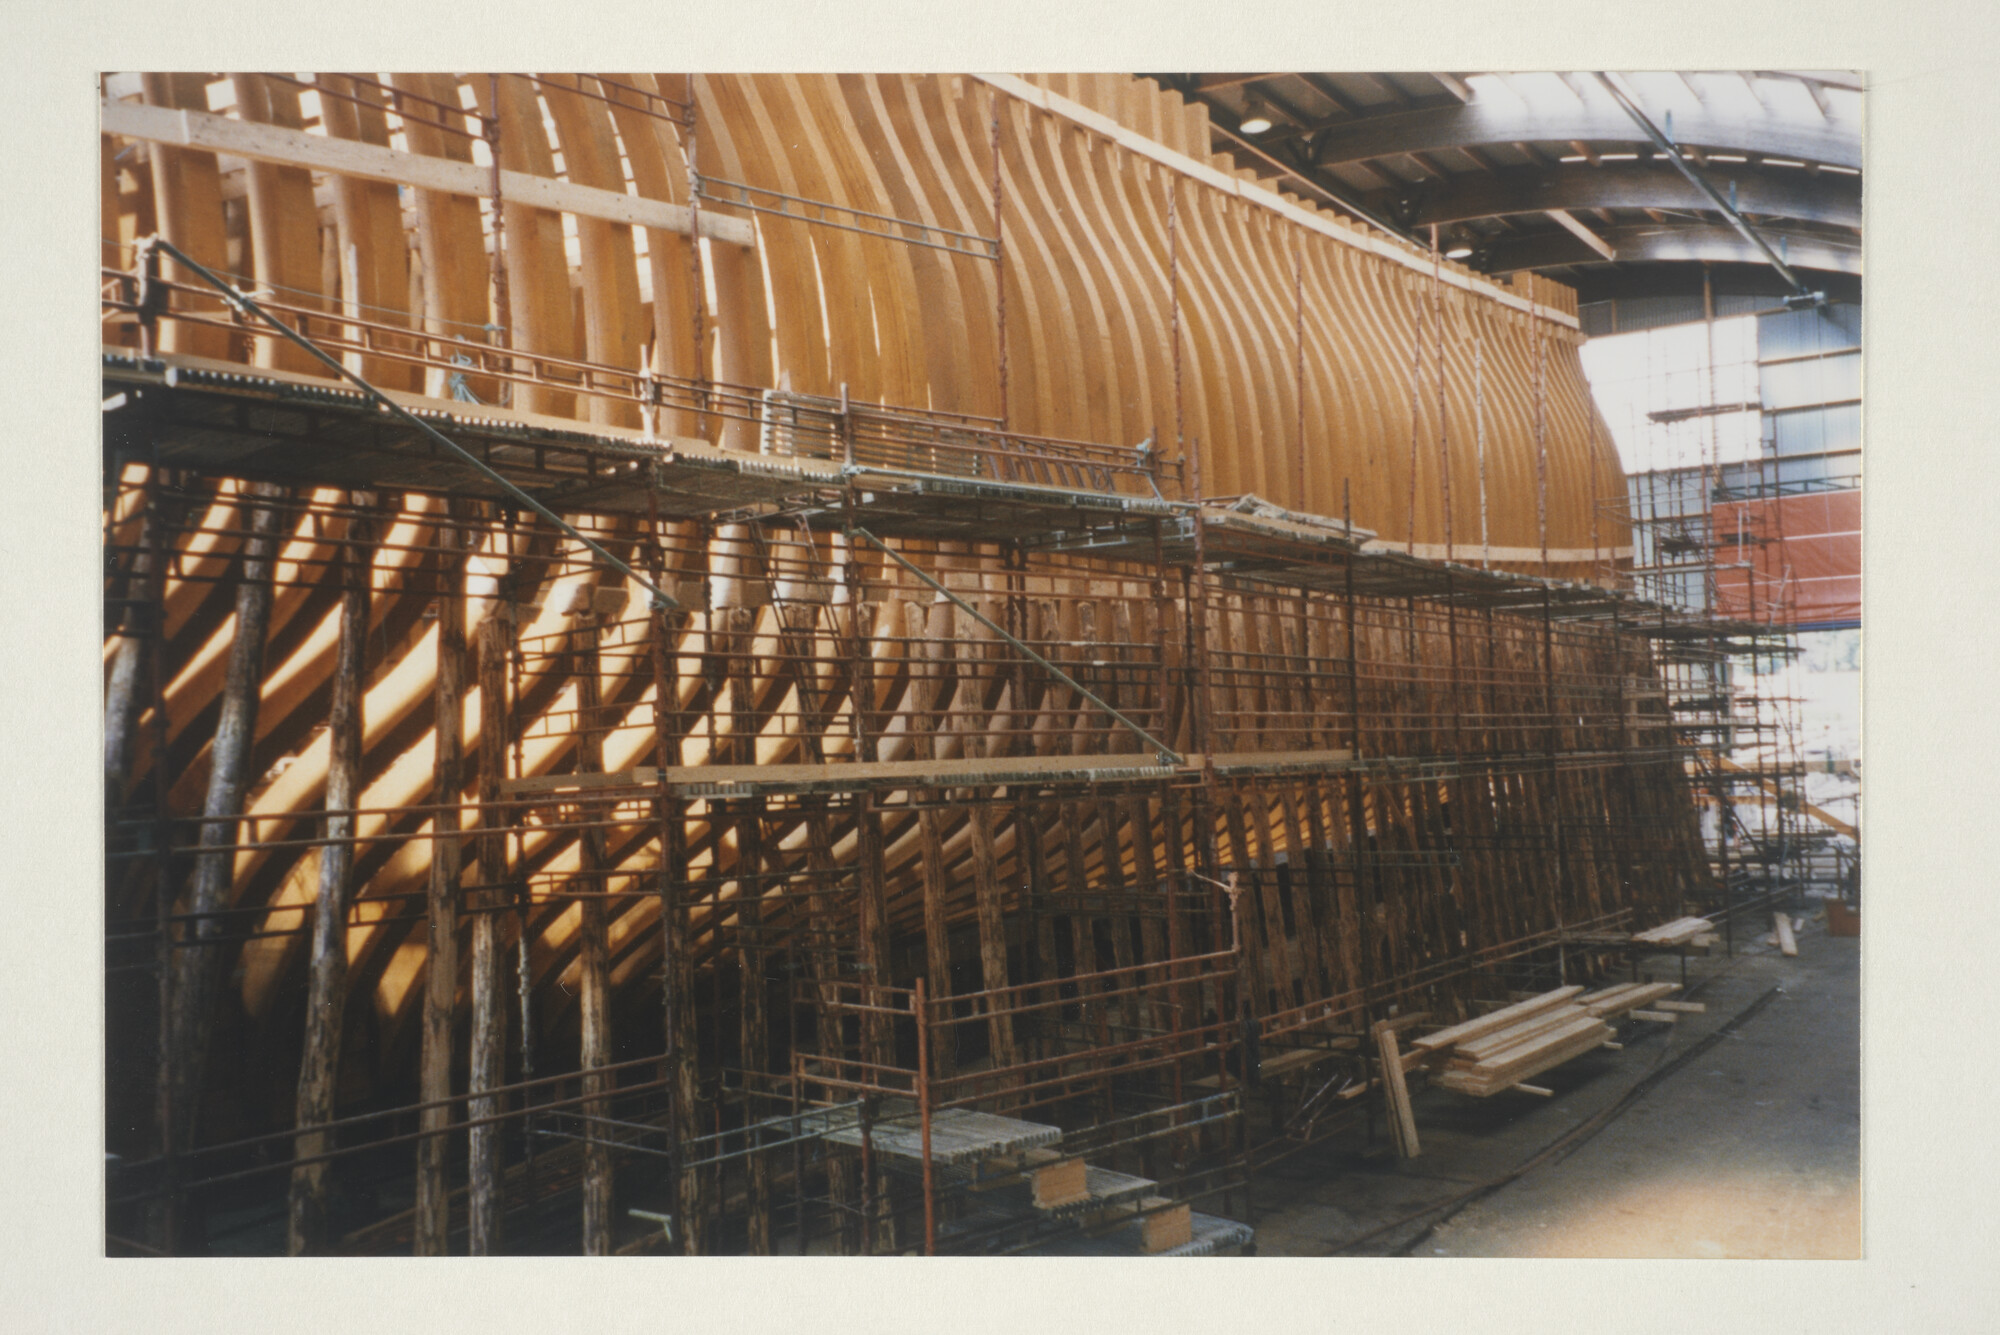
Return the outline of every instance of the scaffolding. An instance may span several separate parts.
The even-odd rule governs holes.
[[[1685,616],[1694,633],[1679,637],[1662,657],[1660,690],[1688,756],[1690,783],[1704,807],[1701,827],[1718,899],[1708,906],[1730,923],[1780,904],[1794,908],[1805,891],[1858,900],[1858,863],[1847,844],[1857,832],[1805,801],[1799,699],[1776,683],[1780,668],[1798,658],[1798,595],[1777,500],[1825,485],[1784,478],[1768,437],[1749,458],[1724,462],[1718,453],[1716,415],[1758,408],[1756,402],[1716,405],[1712,297],[1708,307],[1707,401],[1697,406],[1652,412],[1654,422],[1702,421],[1704,450],[1699,464],[1631,473],[1624,495],[1599,506],[1606,521],[1631,526],[1633,559],[1628,567],[1600,564],[1600,580]]]
[[[689,381],[499,350],[465,372],[639,404],[649,424],[635,431],[406,395],[397,400],[500,478],[564,514],[558,530],[363,395],[323,379],[149,352],[106,352],[106,604],[113,631],[107,853],[112,1238],[143,1250],[258,1249],[282,1216],[292,1250],[559,1249],[565,1232],[586,1250],[1034,1252],[1113,1232],[1149,1252],[1242,1244],[1253,1163],[1373,1113],[1370,1024],[1417,1010],[1450,1017],[1541,978],[1599,967],[1637,927],[1779,888],[1797,822],[1735,819],[1749,780],[1708,761],[1757,736],[1756,782],[1785,774],[1776,715],[1722,701],[1732,654],[1779,654],[1770,624],[1666,599],[1648,563],[1593,584],[1416,558],[1351,525],[1211,496],[1165,452],[1026,436],[984,419]],[[222,1026],[273,1050],[204,1082],[177,1018],[216,993],[234,961]],[[469,935],[472,1027],[458,1074],[409,1050],[454,1013],[429,979]],[[141,270],[106,272],[105,311],[142,320],[232,321]],[[372,337],[348,314],[329,346],[464,372],[461,349],[404,329]],[[372,1044],[345,1046],[299,998],[301,972],[335,996],[373,994]],[[254,629],[254,654],[232,651],[219,722],[196,688],[221,670],[205,648],[230,614]],[[1260,1138],[1245,1108],[1251,1091],[1316,1071],[1293,1113]],[[678,416],[754,427],[755,453],[654,431]],[[319,615],[340,606],[332,681],[293,672]],[[1728,816],[1720,850],[1705,857],[1688,765]],[[1043,1200],[1041,1172],[1089,1155],[1078,1196]],[[232,763],[279,757],[215,799]],[[1185,1210],[1187,1241],[1151,1223]],[[270,1035],[303,1027],[304,1057]]]

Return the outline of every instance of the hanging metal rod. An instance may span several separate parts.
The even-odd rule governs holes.
[[[486,478],[592,552],[606,564],[646,590],[650,598],[650,610],[661,611],[682,606],[676,599],[564,520],[561,516],[463,447],[417,417],[309,339],[261,307],[257,302],[159,235],[143,238],[137,245],[137,261],[140,272],[142,310],[149,305],[143,288],[157,265],[157,254],[166,253],[217,290],[233,308],[264,321],[342,378],[354,384],[392,414],[456,456]]]
[[[885,544],[865,528],[855,527],[849,532],[864,539],[1022,653],[1097,706],[1155,751],[1162,764],[1185,765],[1185,758],[1024,643],[987,617],[940,582]]]
[[[1666,156],[1691,184],[1704,193],[1730,224],[1765,256],[1769,263],[1799,296],[1809,296],[1811,292],[1784,260],[1731,203],[1688,161],[1635,101],[1606,72],[1596,72],[1595,77],[1633,121],[1643,129],[1656,148]]]

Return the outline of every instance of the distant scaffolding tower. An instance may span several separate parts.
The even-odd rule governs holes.
[[[1828,830],[1805,819],[1799,699],[1776,686],[1779,670],[1798,656],[1797,587],[1786,552],[1781,509],[1769,503],[1787,492],[1771,450],[1761,448],[1754,459],[1723,465],[1717,461],[1712,409],[1707,409],[1707,447],[1703,464],[1629,474],[1626,497],[1601,503],[1606,518],[1630,523],[1633,554],[1628,568],[1609,558],[1600,567],[1600,580],[1662,607],[1680,609],[1687,619],[1684,634],[1660,639],[1660,678],[1703,816],[1701,824],[1717,902],[1704,907],[1735,918],[1793,898],[1810,883],[1838,884]]]

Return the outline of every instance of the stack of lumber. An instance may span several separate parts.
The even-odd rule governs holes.
[[[1413,1061],[1443,1066],[1437,1083],[1458,1092],[1483,1098],[1522,1085],[1528,1078],[1562,1064],[1611,1040],[1615,1031],[1605,1022],[1660,1000],[1679,986],[1667,983],[1629,983],[1586,994],[1580,985],[1559,988],[1411,1041]]]
[[[1585,990],[1579,986],[1568,986],[1533,996],[1480,1017],[1415,1038],[1411,1043],[1412,1051],[1435,1054],[1512,1027],[1550,1010],[1570,1003]]]
[[[1713,924],[1701,917],[1683,917],[1641,933],[1635,933],[1631,939],[1635,943],[1666,947],[1673,947],[1687,944],[1697,937],[1713,930]]]
[[[1576,1000],[1592,1016],[1608,1020],[1651,1006],[1680,988],[1678,983],[1624,983],[1583,995]]]
[[[1455,1052],[1439,1083],[1446,1088],[1479,1097],[1487,1097],[1513,1087],[1538,1074],[1594,1049],[1612,1038],[1614,1031],[1601,1020],[1566,1007],[1523,1027],[1528,1033],[1494,1035],[1477,1054],[1460,1055]]]

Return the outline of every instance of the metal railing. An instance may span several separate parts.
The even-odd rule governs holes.
[[[1003,430],[995,419],[968,414],[799,394],[505,347],[420,326],[367,317],[337,304],[254,289],[246,294],[203,268],[207,281],[190,282],[149,273],[144,253],[130,270],[101,267],[100,309],[107,321],[131,320],[150,331],[164,325],[225,331],[236,337],[309,342],[344,360],[364,359],[384,369],[403,367],[508,404],[523,391],[574,395],[628,406],[646,434],[714,439],[730,421],[743,425],[765,454],[836,461],[855,470],[885,470],[1069,490],[1159,497],[1163,481],[1179,486],[1180,467],[1146,446],[1128,447]],[[244,300],[270,324],[268,328],[245,316]],[[194,268],[184,255],[169,248],[175,259]],[[152,355],[150,337],[141,355]]]

